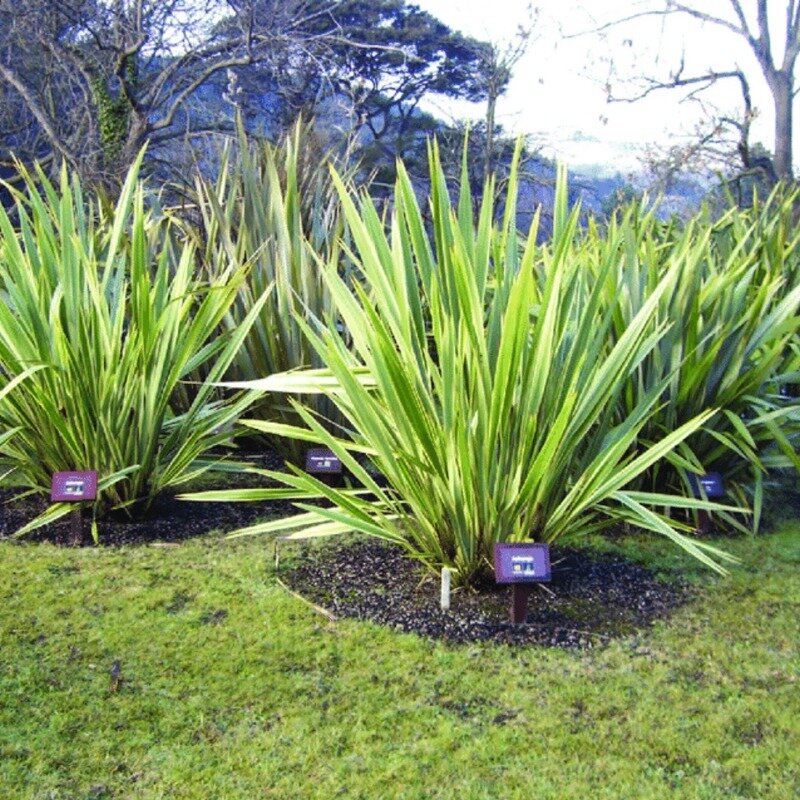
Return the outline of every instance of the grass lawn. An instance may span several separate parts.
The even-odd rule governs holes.
[[[786,521],[769,535],[723,542],[744,561],[727,579],[711,577],[665,543],[633,539],[618,546],[668,574],[686,570],[699,585],[697,599],[641,636],[587,652],[444,645],[349,620],[332,625],[275,582],[270,549],[264,539],[225,541],[211,535],[176,546],[72,550],[0,541],[0,798],[80,799],[117,798],[365,798],[525,798],[726,798],[795,798],[800,796],[800,524]],[[115,691],[108,671],[118,659],[123,680]]]

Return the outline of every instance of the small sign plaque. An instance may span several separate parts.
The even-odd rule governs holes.
[[[340,474],[343,468],[340,459],[333,452],[328,449],[320,448],[316,448],[307,450],[306,459],[306,471],[311,474]]]
[[[723,497],[725,493],[724,483],[721,474],[717,472],[712,472],[702,475],[690,475],[689,479],[692,490],[695,497],[701,497],[701,486],[706,497],[710,499]]]
[[[551,577],[551,572],[549,552],[549,545],[541,543],[496,543],[494,547],[494,561],[496,582],[502,584],[527,583],[549,581]]]
[[[76,502],[96,499],[97,493],[97,471],[65,471],[54,473],[52,477],[51,490],[51,502]]]

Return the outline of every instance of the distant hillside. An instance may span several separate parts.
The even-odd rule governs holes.
[[[551,234],[556,164],[540,154],[529,153],[525,163],[525,175],[521,181],[518,202],[518,224],[521,230],[527,231],[537,209],[541,207],[539,239],[547,239]],[[607,164],[583,165],[569,175],[570,203],[579,202],[586,213],[601,216],[609,210],[609,199],[616,192],[642,192],[645,178],[636,175],[608,174]],[[273,139],[280,133],[280,120],[284,117],[280,98],[261,76],[243,71],[241,81],[247,99],[243,108],[246,126],[252,133]],[[225,99],[226,79],[221,73],[201,87],[183,113],[174,122],[175,128],[233,127],[234,107]],[[676,182],[660,201],[659,214],[665,218],[673,214],[685,215],[698,207],[709,187],[698,181],[684,179]],[[218,147],[205,145],[202,139],[194,139],[194,155],[183,145],[172,144],[167,159],[162,152],[154,165],[155,171],[160,172],[158,161],[183,171],[182,164],[195,166],[208,173],[216,170]],[[334,99],[321,103],[317,111],[316,123],[322,140],[332,144],[353,126],[353,122],[344,107]],[[402,143],[403,150],[424,154],[426,139],[433,133],[453,132],[440,120],[423,111],[418,111],[418,127]],[[393,172],[392,147],[372,148],[371,159],[382,149],[388,173]],[[364,153],[368,153],[374,140],[366,128],[360,128],[358,137]],[[418,165],[412,173],[424,175],[424,166]],[[508,161],[508,153],[500,161]]]

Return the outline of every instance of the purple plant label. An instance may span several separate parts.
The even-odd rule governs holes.
[[[501,584],[550,581],[551,575],[549,545],[540,543],[496,543],[494,547],[494,562],[496,581]]]
[[[725,496],[724,484],[721,474],[717,472],[713,472],[702,475],[696,475],[692,474],[688,477],[694,497],[701,497],[701,487],[707,499],[718,498]]]
[[[313,474],[337,474],[342,472],[342,464],[340,459],[330,450],[321,448],[316,448],[307,450],[306,459],[306,472]]]
[[[97,471],[65,471],[54,473],[52,477],[51,490],[51,502],[76,502],[88,500],[95,500],[97,495]]]

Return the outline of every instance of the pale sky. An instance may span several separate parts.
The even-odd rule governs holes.
[[[660,4],[652,0],[643,2],[568,0],[538,0],[539,22],[534,31],[538,36],[516,68],[513,81],[505,97],[500,100],[498,121],[510,132],[532,134],[535,142],[542,143],[545,154],[568,162],[575,170],[594,163],[606,166],[606,173],[636,171],[640,148],[650,142],[679,142],[691,132],[700,112],[693,103],[679,104],[676,91],[661,91],[636,104],[607,104],[604,87],[609,77],[609,56],[614,55],[619,77],[632,77],[638,73],[667,75],[680,64],[682,50],[685,54],[685,75],[732,68],[737,63],[751,76],[751,86],[758,113],[751,141],[761,140],[772,146],[772,124],[770,100],[755,62],[745,43],[733,34],[694,20],[649,18],[638,20],[608,32],[605,39],[595,34],[566,40],[560,33],[576,33]],[[528,19],[528,0],[415,0],[418,4],[461,32],[500,43],[512,40],[516,29]],[[741,108],[739,85],[729,80],[726,86],[706,96],[724,111],[735,113]],[[730,4],[725,0],[697,0],[694,7],[730,18]],[[468,117],[481,116],[481,109],[468,104],[446,107],[439,104],[437,112]],[[614,83],[619,93],[624,93],[627,85],[618,78]],[[754,0],[744,0],[744,6],[755,6]],[[772,0],[777,10],[782,4]]]

